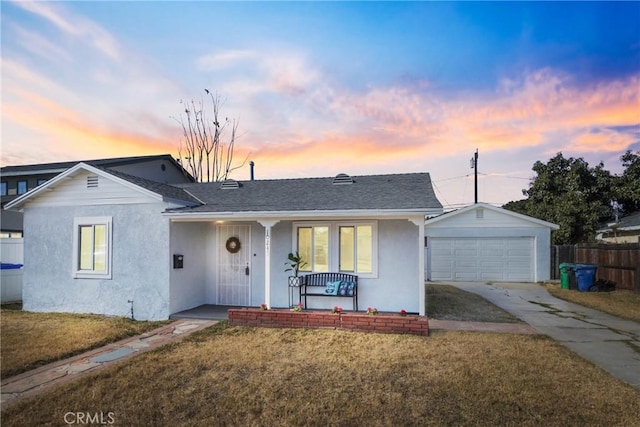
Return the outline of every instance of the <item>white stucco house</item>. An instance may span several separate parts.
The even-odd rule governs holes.
[[[550,266],[551,230],[557,230],[560,226],[548,222],[483,203],[479,203],[429,219],[425,222],[426,248],[426,276],[428,280],[439,281],[465,281],[534,282],[548,280],[550,276]]]
[[[141,320],[166,319],[172,314],[204,304],[287,307],[289,297],[285,267],[288,253],[297,250],[309,254],[307,270],[317,272],[347,271],[358,275],[358,297],[361,307],[376,306],[379,310],[425,312],[424,283],[424,260],[425,216],[442,213],[442,206],[434,195],[429,173],[359,176],[340,175],[329,178],[287,179],[215,183],[189,183],[172,186],[81,163],[8,203],[7,208],[23,211],[25,230],[23,308],[28,311],[92,313],[128,316],[133,305],[135,318]],[[312,308],[329,308],[336,305],[350,306],[342,299],[328,297],[314,299]]]

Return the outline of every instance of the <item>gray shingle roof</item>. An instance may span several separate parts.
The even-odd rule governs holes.
[[[180,184],[175,186],[184,189],[205,204],[199,206],[173,209],[169,212],[208,212],[212,213],[227,212],[259,212],[337,210],[420,210],[441,209],[442,205],[435,196],[429,173],[410,173],[408,174],[353,176],[354,184],[333,184],[334,177],[322,178],[288,179],[245,181],[239,182],[240,187],[236,189],[221,189],[221,183],[204,183]]]
[[[118,171],[105,168],[97,167],[112,175],[118,177],[162,196],[168,199],[185,202],[185,204],[200,205],[201,203],[195,198],[183,189],[178,187],[166,184],[131,175]]]
[[[618,227],[635,227],[640,226],[640,212],[636,212],[622,218],[620,220]]]
[[[633,227],[640,227],[640,212],[635,212],[624,217],[620,218],[619,222],[609,221],[600,225],[598,230],[599,232],[612,230],[614,226],[619,230],[623,229],[627,229]]]
[[[79,163],[84,163],[99,167],[105,167],[107,168],[121,165],[153,160],[174,160],[172,156],[168,154],[164,154],[160,155],[155,155],[113,158],[86,160],[60,162],[50,163],[32,164],[12,166],[5,166],[0,169],[3,173],[14,172],[37,172],[43,170],[51,170],[51,169],[63,171],[72,167]]]

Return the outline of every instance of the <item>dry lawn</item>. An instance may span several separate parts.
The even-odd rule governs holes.
[[[640,322],[640,294],[634,293],[630,291],[621,290],[610,292],[581,292],[573,290],[562,289],[558,284],[545,284],[545,287],[549,293],[558,298],[598,310],[619,317]]]
[[[456,332],[434,334],[430,337],[373,334],[320,330],[264,329],[226,327],[224,322],[182,341],[141,356],[7,409],[2,413],[2,427],[34,425],[63,425],[64,414],[69,411],[110,414],[118,426],[383,426],[446,425],[577,426],[598,425],[631,427],[640,425],[640,393],[578,357],[546,337]]]
[[[159,327],[166,322],[135,322],[125,318],[59,313],[31,313],[21,311],[20,305],[3,305],[0,314],[0,335],[1,377],[5,378],[63,358],[69,357],[100,346]]]
[[[428,283],[426,286],[426,313],[429,318],[441,320],[453,320],[502,323],[522,323],[519,319],[477,295],[472,293],[463,291],[453,286],[440,284]]]

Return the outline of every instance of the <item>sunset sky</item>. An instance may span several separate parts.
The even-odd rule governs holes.
[[[15,2],[1,1],[2,138],[0,164],[8,165],[169,153],[177,157],[181,130],[175,119],[185,107],[180,102],[206,100],[205,87],[225,98],[222,115],[240,119],[237,159],[255,160],[257,179],[414,172],[430,172],[439,199],[447,209],[473,203],[473,171],[468,160],[479,150],[479,200],[497,205],[522,198],[536,160],[546,161],[560,151],[567,157],[584,157],[593,167],[600,161],[615,174],[623,170],[619,158],[627,149],[640,150],[640,2],[585,2],[489,3],[467,2]],[[235,179],[248,179],[248,166],[233,173]]]

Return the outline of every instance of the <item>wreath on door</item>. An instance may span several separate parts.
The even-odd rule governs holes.
[[[241,244],[240,240],[236,237],[232,237],[228,238],[225,245],[228,252],[233,253],[237,253],[241,248]]]

